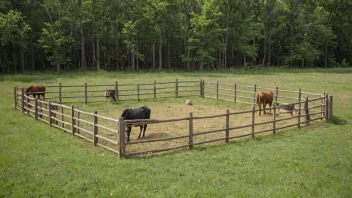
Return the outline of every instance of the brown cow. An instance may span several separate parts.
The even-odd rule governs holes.
[[[43,96],[44,101],[45,99],[45,91],[46,89],[44,85],[32,85],[30,86],[29,86],[25,92],[25,95],[31,95],[35,98],[39,97],[38,98],[39,100],[40,96]]]
[[[261,91],[256,94],[256,103],[259,107],[259,115],[261,115],[261,105],[263,105],[264,114],[265,116],[266,112],[265,109],[267,104],[269,104],[269,108],[270,107],[272,106],[273,98],[273,92],[269,90],[263,90],[265,91]],[[270,113],[271,113],[271,109],[270,109]]]

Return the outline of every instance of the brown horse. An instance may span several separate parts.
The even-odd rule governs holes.
[[[261,91],[257,93],[256,98],[256,103],[259,107],[259,115],[261,115],[261,105],[263,105],[264,114],[265,116],[266,112],[265,109],[267,104],[269,104],[269,108],[270,107],[272,106],[273,98],[273,92],[269,90],[264,90],[266,91]],[[270,109],[270,113],[271,113],[271,109]]]
[[[25,95],[30,96],[28,95],[32,95],[35,98],[40,98],[41,95],[45,101],[45,91],[46,89],[44,85],[32,85],[30,86],[29,86],[25,92]]]

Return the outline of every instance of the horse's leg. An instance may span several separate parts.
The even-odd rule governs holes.
[[[145,124],[144,127],[143,136],[141,137],[145,137],[145,132],[147,128],[147,124]]]
[[[259,108],[259,116],[261,116],[261,104],[258,104]]]
[[[139,135],[137,139],[139,139],[141,136],[142,131],[143,127],[144,126],[140,125],[140,131]]]
[[[129,136],[130,137],[131,130],[131,126],[128,126],[127,129],[126,134],[127,132],[127,142],[131,141],[130,140]]]

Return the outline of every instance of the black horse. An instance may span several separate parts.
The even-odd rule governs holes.
[[[148,107],[144,106],[136,109],[125,109],[121,115],[120,117],[121,117],[125,120],[145,119],[150,119],[151,110]],[[137,125],[134,127],[140,126],[140,133],[138,137],[138,140],[141,136],[142,130],[144,127],[143,134],[142,138],[143,137],[145,136],[145,132],[147,128],[147,124],[142,124],[144,125]],[[127,132],[127,141],[130,141],[129,136],[130,138],[131,129],[132,125],[130,124],[128,124],[126,134]]]

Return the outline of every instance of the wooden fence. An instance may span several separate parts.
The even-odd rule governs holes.
[[[276,133],[278,130],[296,126],[299,128],[304,124],[308,124],[312,121],[317,120],[329,120],[332,116],[332,106],[333,98],[326,93],[320,94],[299,91],[281,90],[277,87],[273,88],[268,88],[225,83],[200,81],[180,81],[176,79],[174,82],[163,82],[147,84],[138,84],[134,85],[120,84],[116,81],[114,85],[117,101],[136,99],[136,100],[172,97],[186,97],[196,96],[206,98],[211,98],[252,105],[252,109],[247,111],[233,112],[227,111],[220,115],[198,116],[194,116],[191,111],[188,117],[182,118],[162,120],[131,120],[115,119],[100,115],[96,111],[92,112],[87,112],[63,104],[67,99],[72,98],[79,100],[70,102],[101,102],[106,100],[95,101],[91,101],[92,98],[104,98],[104,90],[111,89],[112,85],[91,85],[77,86],[67,85],[49,86],[47,87],[57,89],[57,91],[49,90],[47,99],[55,99],[60,102],[45,101],[24,95],[24,89],[14,88],[14,99],[15,107],[30,116],[49,124],[50,126],[55,127],[93,143],[94,146],[98,146],[119,154],[120,157],[160,152],[165,151],[188,147],[190,149],[197,145],[214,142],[223,141],[228,142],[232,139],[250,136],[254,138],[257,134],[268,132]],[[188,132],[180,136],[158,138],[126,142],[125,133],[126,125],[139,125],[143,123],[152,124],[171,123],[180,121],[184,123],[184,127],[188,128]],[[255,107],[255,95],[257,90],[268,89],[274,92],[275,101],[273,107],[266,109],[274,112],[268,120],[259,120],[258,111]],[[224,119],[225,127],[203,131],[195,131],[192,123],[204,119]],[[184,143],[160,148],[152,148],[142,147],[142,151],[129,151],[128,147],[141,144],[143,145],[150,144],[157,142],[166,142],[185,138]],[[278,119],[277,114],[278,109],[277,104],[291,104],[295,105],[297,113],[291,117]],[[234,122],[232,117],[245,114],[249,114],[250,123],[242,124]],[[199,141],[195,141],[195,137],[201,137],[209,134],[217,134],[217,136],[209,139]],[[240,135],[231,133],[233,131],[244,130],[249,129]],[[77,91],[68,90],[68,88],[80,88],[84,87],[84,91]],[[66,96],[74,93],[83,94],[82,96]],[[95,87],[105,87],[106,89],[92,89]],[[94,95],[88,94],[100,92],[100,95]],[[135,92],[134,94],[126,94],[126,92]],[[289,119],[291,124],[286,124]],[[265,125],[266,128],[260,127]]]

